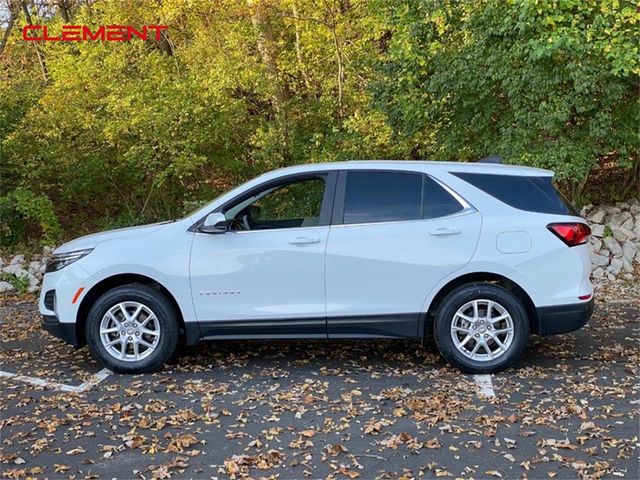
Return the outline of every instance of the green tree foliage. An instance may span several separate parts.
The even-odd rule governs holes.
[[[52,199],[64,224],[72,230],[137,222],[181,214],[184,202],[209,199],[227,187],[268,169],[291,164],[393,154],[394,148],[383,115],[370,109],[371,97],[366,87],[372,74],[368,66],[375,53],[376,24],[365,1],[340,2],[336,1],[188,1],[146,2],[111,0],[76,5],[70,10],[75,24],[99,25],[118,24],[128,25],[165,24],[170,26],[166,43],[134,41],[119,43],[41,43],[38,47],[45,60],[46,76],[36,61],[35,46],[22,41],[20,29],[14,29],[3,58],[4,80],[0,88],[0,131],[4,193],[20,185]],[[54,33],[66,22],[59,11],[42,12],[38,21]],[[26,23],[22,13],[18,25]]]
[[[449,0],[406,0],[398,2],[379,2],[391,34],[387,53],[380,62],[382,73],[375,86],[377,104],[386,114],[395,131],[415,142],[414,156],[466,160],[498,153],[508,161],[554,169],[560,179],[579,187],[593,165],[603,156],[610,156],[626,167],[638,161],[640,105],[638,99],[640,67],[639,35],[640,11],[636,2],[611,0],[592,1],[572,0],[480,0],[472,2]]]
[[[41,2],[9,0],[4,11],[11,18],[0,30],[0,141],[1,195],[16,219],[25,218],[15,207],[15,192],[28,192],[35,203],[48,198],[67,236],[100,228],[162,219],[182,214],[186,205],[210,199],[235,184],[269,169],[293,164],[363,158],[430,158],[470,160],[485,154],[501,154],[511,161],[554,168],[562,178],[580,182],[593,164],[606,155],[627,166],[638,158],[638,77],[637,10],[630,2],[532,1],[501,1],[455,2],[451,0],[392,1],[366,0],[166,0],[159,2],[120,0]],[[23,42],[20,28],[30,21],[47,27],[55,35],[63,24],[110,25],[169,25],[168,33],[160,41],[98,42]],[[24,233],[43,231],[45,226],[20,230]]]
[[[54,244],[61,239],[62,231],[51,202],[46,196],[36,196],[31,191],[18,187],[7,195],[0,197],[0,245],[14,245],[30,234],[39,237],[45,245]]]

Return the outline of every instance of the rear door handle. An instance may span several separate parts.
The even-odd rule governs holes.
[[[448,228],[438,228],[436,229],[431,231],[429,234],[433,236],[443,236],[460,234],[461,233],[461,229]]]
[[[313,244],[320,243],[320,238],[310,237],[298,237],[289,241],[289,244],[294,245],[300,245]]]

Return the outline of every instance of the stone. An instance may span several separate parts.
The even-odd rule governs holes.
[[[10,261],[10,265],[16,265],[24,263],[24,255],[17,255],[13,257],[14,258]]]
[[[1,256],[0,258],[0,269],[4,267],[5,263],[3,258]]]
[[[619,242],[623,242],[631,238],[635,237],[635,233],[621,226],[612,226],[611,229],[614,238]]]
[[[628,273],[624,273],[622,277],[626,280],[630,281],[633,280],[634,280],[634,278],[633,274]]]
[[[612,216],[610,221],[611,225],[616,226],[620,226],[628,219],[632,217],[631,213],[627,211],[626,211],[619,213],[615,214]]]
[[[614,215],[620,213],[621,211],[619,208],[615,207],[605,207],[604,210],[609,214]]]
[[[640,249],[633,241],[629,240],[622,245],[623,253],[623,257],[630,262],[633,262],[633,260],[636,255],[640,250]]]
[[[632,197],[627,203],[629,203],[630,206],[640,206],[640,199],[636,197]]]
[[[637,254],[636,255],[635,259],[636,263],[640,264],[640,252]]]
[[[39,284],[34,284],[36,285],[31,285],[27,288],[27,292],[30,293],[34,293],[41,289],[40,288]]]
[[[35,274],[40,268],[40,263],[37,261],[33,261],[29,263],[28,269],[29,273]]]
[[[0,281],[0,293],[10,292],[15,290],[15,288],[11,283],[4,281]]]
[[[610,273],[608,273],[607,276],[608,280],[611,281],[615,281],[616,279],[615,275],[614,275]]]
[[[44,246],[43,249],[43,255],[47,256],[51,256],[52,255],[54,250],[53,248],[48,246]]]
[[[638,205],[631,205],[629,211],[634,215],[640,214],[640,206]]]
[[[602,242],[599,238],[591,236],[590,241],[592,248],[593,251],[598,251],[602,249]]]
[[[632,231],[634,227],[634,219],[632,218],[628,218],[622,225],[622,227],[628,230]]]
[[[29,275],[27,271],[23,269],[21,265],[17,264],[10,264],[2,269],[3,272],[8,273],[14,275],[19,278]]]
[[[592,236],[597,237],[603,237],[605,228],[604,225],[599,224],[595,224],[591,226],[592,234]]]
[[[588,218],[589,221],[595,223],[602,223],[606,214],[606,211],[602,209],[596,209]]]
[[[622,261],[622,270],[627,273],[633,273],[634,271],[634,269],[630,261],[625,258],[623,258]]]
[[[612,236],[609,236],[604,238],[604,243],[609,251],[615,256],[618,256],[622,254],[622,249],[616,239]]]
[[[29,284],[30,286],[39,285],[40,282],[36,276],[30,273],[27,273],[27,277],[29,281]]]
[[[598,267],[594,269],[591,275],[593,279],[601,279],[604,277],[605,273],[604,269],[600,267]]]
[[[609,260],[608,256],[600,255],[596,253],[592,253],[591,256],[591,264],[597,267],[601,267],[609,265]]]
[[[581,216],[586,218],[588,213],[592,210],[594,206],[591,204],[587,204],[580,210],[580,214]]]
[[[607,271],[616,276],[619,274],[622,269],[623,265],[623,264],[622,260],[617,258],[613,258],[610,264],[608,268],[607,266]]]

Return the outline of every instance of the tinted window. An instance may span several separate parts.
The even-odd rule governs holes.
[[[344,220],[346,224],[426,219],[440,217],[460,211],[463,207],[442,187],[436,182],[425,175],[420,174],[397,172],[348,172],[347,177],[345,195]]]
[[[422,175],[409,173],[369,172],[349,172],[347,175],[344,210],[344,224],[392,221],[421,219],[422,185]]]
[[[427,219],[440,217],[453,214],[463,209],[462,205],[438,183],[425,175],[424,180],[424,185],[423,218]]]
[[[533,177],[505,175],[466,173],[457,173],[451,173],[499,200],[517,209],[540,213],[571,215],[578,215],[575,209],[552,185],[552,177],[548,176],[542,177],[537,176]]]

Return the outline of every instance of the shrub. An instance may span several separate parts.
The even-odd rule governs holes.
[[[52,202],[45,196],[39,196],[24,188],[18,187],[7,195],[0,197],[0,243],[4,246],[15,245],[30,238],[39,238],[43,244],[50,244],[55,243],[60,239],[62,232],[59,222],[54,212]]]

